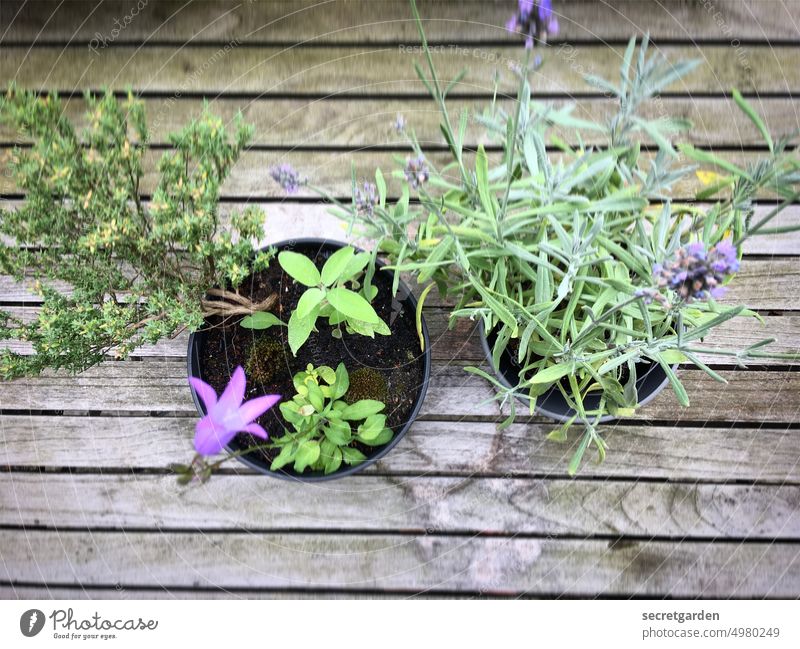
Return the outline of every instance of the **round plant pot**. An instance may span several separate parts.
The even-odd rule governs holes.
[[[487,337],[482,320],[479,326],[481,343],[488,362],[500,382],[509,389],[518,384],[520,367],[507,349],[500,355],[500,368],[495,368],[492,359],[492,347],[496,337],[492,331]],[[669,380],[662,367],[656,363],[638,362],[636,387],[639,398],[638,405],[643,405],[649,402],[668,384]],[[570,407],[557,387],[555,385],[538,397],[535,412],[560,422],[566,422],[578,413]],[[584,401],[586,411],[599,408],[600,394],[589,394]],[[608,422],[618,418],[609,414],[601,417],[599,422]],[[575,422],[583,421],[578,417]],[[520,399],[527,406],[527,402]]]
[[[396,297],[391,296],[393,273],[389,271],[376,272],[374,281],[380,290],[372,304],[381,314],[379,302],[383,305],[384,312],[390,311],[389,325],[392,330],[392,336],[376,335],[375,340],[391,341],[397,334],[397,327],[411,326],[416,344],[416,355],[397,367],[401,370],[413,363],[415,380],[406,388],[413,397],[404,397],[404,408],[410,412],[399,424],[393,425],[391,419],[387,422],[394,432],[392,439],[384,446],[359,449],[368,457],[365,461],[354,466],[342,466],[339,470],[327,475],[319,471],[306,471],[298,474],[289,466],[275,472],[269,469],[269,457],[258,452],[237,456],[238,460],[249,467],[267,475],[283,479],[310,482],[333,480],[357,473],[386,455],[399,443],[417,417],[426,393],[431,369],[430,337],[424,317],[421,322],[426,351],[421,356],[415,321],[417,301],[406,285],[400,280]],[[191,334],[189,339],[187,364],[189,376],[199,378],[213,385],[218,393],[223,386],[216,386],[208,376],[211,364],[227,368],[227,378],[241,361],[236,356],[237,352],[220,345],[218,328],[205,328]],[[272,244],[278,251],[293,250],[308,255],[321,267],[321,260],[347,244],[319,238],[299,238]],[[320,333],[311,335],[295,359],[286,347],[285,366],[281,370],[290,379],[297,372],[305,369],[305,362],[299,361],[306,346],[311,346],[314,366],[327,365],[335,368],[340,360],[326,360],[324,350],[318,353],[314,346],[324,335],[329,337],[328,324],[319,319]],[[294,282],[287,276],[283,276],[279,289],[278,307],[281,311],[281,319],[287,322],[291,308],[282,301]],[[369,354],[373,339],[357,335],[344,334],[343,339],[354,350]],[[230,452],[237,452],[264,441],[241,434],[236,436],[226,448]],[[277,437],[284,433],[278,428],[277,406],[263,415],[269,422],[260,421],[271,435]],[[195,405],[200,417],[207,413],[195,390],[190,388]],[[232,334],[251,336],[256,334],[239,326],[237,321],[229,326],[239,329]],[[295,393],[282,393],[282,401],[289,401]],[[380,368],[390,377],[399,370]],[[350,374],[358,368],[345,364]],[[257,282],[258,273],[251,276],[251,283]],[[245,398],[250,399],[260,395],[248,393]],[[380,268],[385,265],[378,260],[376,266]],[[247,288],[245,283],[239,290]],[[387,412],[391,409],[387,401]],[[271,393],[267,389],[262,394]]]

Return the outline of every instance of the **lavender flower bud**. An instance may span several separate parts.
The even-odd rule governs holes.
[[[372,217],[374,213],[374,209],[379,205],[380,201],[377,191],[376,185],[365,181],[361,187],[357,186],[354,198],[354,204],[358,214]]]
[[[654,266],[653,272],[661,289],[666,288],[675,291],[684,302],[690,303],[694,300],[703,300],[722,297],[727,289],[721,285],[727,277],[738,271],[739,265],[736,249],[729,240],[725,240],[707,250],[701,242],[690,243],[677,251],[674,259]]]
[[[546,42],[548,37],[557,34],[559,30],[559,24],[552,8],[552,0],[518,0],[518,11],[506,22],[506,30],[514,32],[519,32],[525,36],[525,49],[531,49],[537,41]]]
[[[304,182],[297,171],[288,163],[283,164],[271,167],[269,171],[270,175],[282,188],[288,194],[295,194]]]
[[[404,173],[406,179],[413,188],[417,189],[429,179],[429,172],[423,156],[419,156],[415,158],[407,158]]]
[[[404,117],[401,113],[398,113],[395,121],[393,127],[395,131],[399,134],[405,132],[406,125],[406,121]]]

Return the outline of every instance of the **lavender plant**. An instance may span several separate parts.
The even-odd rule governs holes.
[[[739,267],[743,242],[754,235],[800,229],[800,225],[770,228],[768,223],[799,195],[800,161],[789,151],[791,137],[773,140],[756,111],[734,90],[734,99],[764,137],[769,154],[744,168],[690,145],[673,146],[672,138],[691,127],[687,121],[668,117],[647,120],[640,112],[645,102],[693,69],[696,61],[670,63],[658,56],[649,56],[646,36],[638,48],[632,38],[625,52],[618,82],[588,76],[587,82],[616,98],[617,112],[605,123],[576,118],[573,104],[560,108],[534,100],[528,78],[530,55],[520,74],[516,108],[510,115],[494,102],[475,119],[503,152],[492,163],[482,145],[473,153],[465,150],[469,113],[452,116],[413,2],[428,71],[417,71],[441,111],[441,129],[453,161],[438,169],[424,153],[409,124],[404,127],[414,154],[393,174],[403,188],[393,206],[379,201],[366,210],[357,203],[338,214],[376,240],[396,271],[411,272],[424,288],[421,303],[433,284],[457,301],[450,318],[479,319],[492,343],[493,365],[508,356],[516,365],[520,380],[510,387],[479,368],[467,368],[495,385],[497,401],[511,410],[504,426],[514,419],[516,398],[528,404],[532,414],[540,396],[556,389],[576,414],[550,436],[563,441],[576,421],[584,428],[568,470],[574,474],[590,444],[603,459],[607,447],[599,427],[602,416],[632,416],[640,402],[636,383],[644,367],[661,366],[682,406],[690,400],[672,366],[691,362],[719,382],[725,380],[701,359],[716,353],[733,357],[740,364],[763,357],[797,357],[765,352],[770,338],[740,350],[702,345],[702,340],[715,328],[734,317],[760,317],[744,306],[717,303]],[[699,166],[716,169],[701,175],[714,180],[698,194],[698,204],[672,200],[675,186],[697,172]],[[776,205],[766,216],[754,223],[755,197],[775,197]],[[659,146],[653,155],[642,154],[640,143],[647,136]],[[585,146],[588,137],[605,139],[605,147]],[[564,132],[574,133],[575,146],[564,141]],[[598,395],[597,406],[586,404]]]
[[[88,128],[79,133],[66,118],[59,98],[53,95],[43,97],[11,87],[0,101],[0,121],[14,126],[34,142],[30,148],[16,148],[10,165],[27,197],[22,207],[0,211],[0,272],[31,282],[42,301],[36,320],[25,322],[8,313],[0,313],[0,339],[28,341],[35,348],[33,356],[0,349],[0,377],[7,379],[40,373],[45,367],[81,371],[101,361],[109,352],[123,358],[142,343],[152,343],[185,329],[197,330],[208,316],[238,316],[268,310],[276,300],[275,294],[256,304],[235,290],[252,271],[267,267],[271,254],[253,251],[253,241],[262,236],[263,216],[255,207],[231,215],[229,228],[223,228],[218,208],[219,189],[253,132],[238,118],[232,137],[206,107],[202,116],[169,138],[172,150],[164,154],[157,165],[160,176],[148,203],[141,198],[147,135],[143,104],[130,95],[122,102],[109,93],[102,97],[86,96]]]

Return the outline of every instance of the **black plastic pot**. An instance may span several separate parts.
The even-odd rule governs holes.
[[[278,478],[306,482],[326,481],[340,478],[357,473],[386,455],[395,447],[404,436],[418,415],[426,393],[430,376],[431,362],[430,339],[426,322],[422,317],[422,331],[425,343],[423,377],[411,414],[400,430],[396,432],[390,442],[381,447],[375,448],[365,461],[358,465],[344,467],[328,476],[321,472],[308,472],[298,474],[290,470],[271,471],[267,463],[259,457],[238,456],[237,459],[247,466],[264,474]],[[206,333],[201,330],[189,335],[187,366],[189,376],[203,379],[201,360]],[[277,243],[270,246],[282,251],[300,246],[318,246],[319,252],[334,251],[349,244],[318,238],[298,238]],[[412,313],[416,312],[417,300],[404,283],[400,280],[396,298],[402,305]],[[200,417],[205,416],[206,412],[195,391],[190,388],[195,405]],[[225,448],[230,452],[238,451],[242,448],[235,439]],[[382,267],[383,263],[378,261],[377,266]]]
[[[669,379],[661,366],[656,363],[638,362],[636,387],[639,398],[638,405],[643,405],[652,400],[668,383]],[[492,349],[495,339],[494,331],[487,338],[482,320],[479,327],[482,346],[488,362],[501,383],[508,388],[515,386],[519,383],[519,367],[507,348],[501,355],[499,368],[494,367],[492,359]],[[567,421],[577,414],[575,410],[569,406],[558,388],[554,386],[538,397],[535,411],[539,414],[561,422]],[[598,409],[600,402],[600,394],[589,394],[584,401],[585,409],[590,410]],[[608,422],[617,418],[613,415],[609,414],[601,417],[600,422]],[[581,421],[578,417],[575,422]]]

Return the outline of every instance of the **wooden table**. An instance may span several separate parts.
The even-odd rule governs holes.
[[[730,383],[721,386],[690,367],[681,372],[693,402],[684,410],[666,390],[635,418],[607,426],[610,456],[601,466],[588,462],[575,480],[565,474],[571,448],[546,441],[547,420],[523,417],[501,432],[496,405],[479,405],[492,394],[486,382],[463,371],[465,364],[484,363],[476,333],[467,321],[447,332],[445,306],[430,301],[424,311],[435,342],[433,374],[421,417],[391,455],[356,477],[308,487],[256,475],[233,465],[204,486],[181,491],[165,465],[190,458],[195,412],[185,378],[186,336],[138,351],[128,361],[109,361],[76,377],[60,374],[0,384],[0,597],[447,596],[797,597],[800,592],[800,377],[795,366],[769,362],[743,370],[717,358],[715,367]],[[313,234],[342,239],[344,232],[309,195],[285,201],[265,173],[269,165],[289,161],[322,185],[347,193],[350,159],[365,177],[404,151],[391,126],[400,111],[433,152],[444,153],[434,108],[411,69],[417,36],[405,1],[298,3],[153,2],[134,15],[135,3],[52,3],[3,1],[0,7],[0,81],[67,94],[85,89],[131,87],[145,99],[155,150],[208,99],[226,120],[240,110],[256,128],[255,140],[224,187],[223,211],[252,200],[267,209],[266,240]],[[545,53],[535,92],[559,104],[577,93],[580,114],[601,116],[610,109],[606,99],[581,84],[583,72],[614,76],[628,36],[648,30],[666,57],[698,56],[703,64],[650,110],[693,118],[692,141],[745,162],[764,153],[757,134],[733,106],[728,93],[736,85],[758,106],[774,133],[798,127],[800,1],[557,1],[562,33]],[[502,29],[514,2],[421,3],[442,76],[451,78],[466,65],[472,72],[453,92],[453,104],[479,107],[490,95],[494,70],[521,56],[522,47]],[[736,344],[773,335],[778,350],[794,349],[800,339],[800,237],[786,236],[751,241],[731,296],[762,313],[767,326],[748,321],[730,323],[716,339]],[[0,277],[0,308],[34,314],[37,300],[27,287]],[[23,197],[7,172],[0,180],[4,202],[13,206]],[[0,139],[4,155],[18,139],[3,126]],[[82,99],[68,100],[67,114],[81,121]],[[144,194],[154,186],[152,150]],[[500,91],[510,90],[514,80],[504,69]],[[686,198],[697,188],[689,182],[676,190]],[[798,206],[785,219],[800,218]]]

